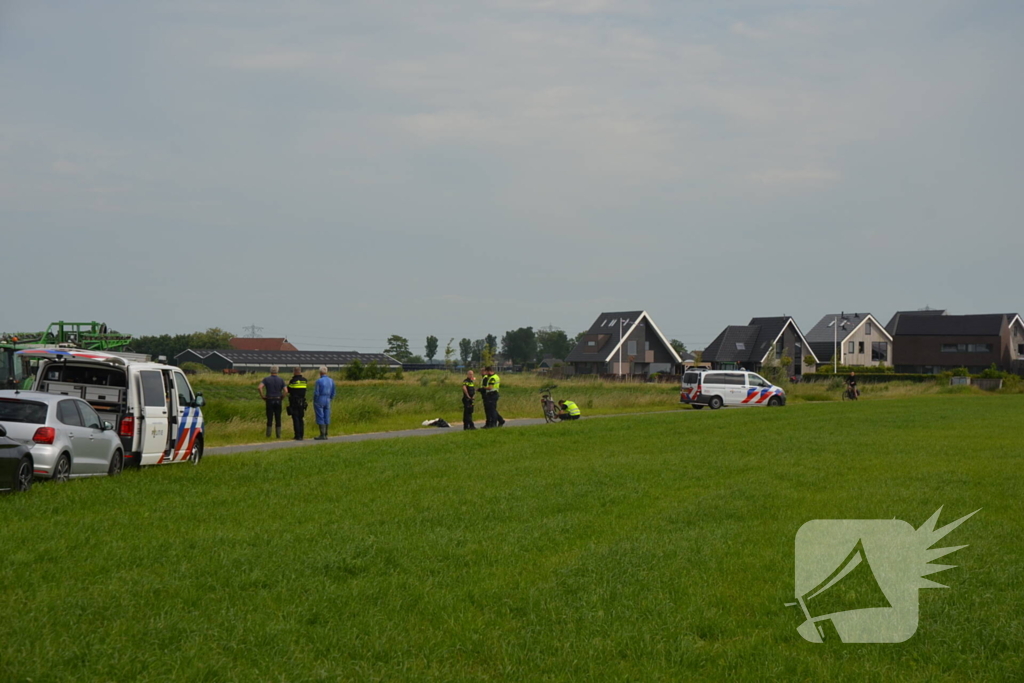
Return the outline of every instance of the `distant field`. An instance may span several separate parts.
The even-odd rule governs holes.
[[[29,494],[0,498],[0,605],[0,680],[100,680],[277,681],[333,680],[904,681],[1019,681],[1024,667],[1024,547],[1019,540],[1024,511],[1024,450],[1019,435],[1024,396],[937,395],[904,400],[794,405],[785,409],[684,412],[433,437],[318,446],[267,453],[207,458],[199,468],[176,466],[128,472],[123,477],[36,486]],[[941,505],[943,522],[983,508],[946,541],[967,547],[943,562],[960,566],[932,577],[951,588],[922,590],[920,632],[905,644],[861,646],[805,643],[795,631],[801,617],[792,607],[794,534],[805,521],[818,518],[893,518],[922,523]]]
[[[337,382],[337,397],[333,406],[331,433],[335,435],[416,428],[425,420],[441,417],[453,424],[461,424],[460,375],[436,371],[407,373],[404,380]],[[192,378],[194,386],[204,393],[207,403],[204,413],[208,421],[207,446],[266,442],[264,403],[257,397],[256,388],[261,378],[256,376],[199,375]],[[578,403],[586,415],[648,412],[680,409],[678,385],[635,382],[621,383],[582,378],[557,381],[556,398],[570,398]],[[539,388],[552,381],[529,373],[503,376],[500,409],[505,418],[541,417]],[[972,388],[899,383],[890,385],[865,385],[863,389],[865,399],[902,397],[948,393],[980,393]],[[840,400],[841,382],[837,380],[832,384],[794,385],[787,388],[791,403]],[[307,433],[316,434],[311,406],[306,413]],[[284,438],[292,437],[290,418],[283,414]],[[475,417],[481,423],[484,418],[482,402],[478,400]]]

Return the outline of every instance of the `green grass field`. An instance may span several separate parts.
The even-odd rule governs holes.
[[[36,486],[29,494],[1,498],[0,680],[92,680],[291,681],[319,680],[954,681],[1019,681],[1024,671],[1024,543],[1024,472],[1020,428],[1024,396],[939,395],[892,401],[804,404],[773,410],[683,411],[465,434],[309,447],[268,453],[206,458],[200,467],[174,466],[126,473],[123,477]],[[943,523],[982,508],[944,543],[970,546],[939,562],[960,566],[932,577],[951,589],[921,590],[920,631],[902,645],[809,644],[798,636],[799,612],[783,605],[793,600],[794,535],[811,519],[898,518],[919,526],[941,505]]]
[[[403,380],[390,380],[351,382],[337,381],[337,396],[332,409],[331,435],[377,432],[417,428],[424,420],[441,417],[453,424],[462,424],[461,376],[441,371],[407,373]],[[555,397],[575,400],[586,415],[652,412],[680,409],[679,386],[673,383],[611,382],[587,377],[553,380],[530,373],[503,376],[500,409],[504,418],[543,417],[539,404],[541,386],[556,382]],[[191,378],[196,390],[203,392],[207,402],[203,412],[208,422],[206,433],[208,446],[265,442],[265,407],[255,391],[261,377],[249,375],[230,376],[206,374]],[[863,384],[863,398],[867,400],[950,393],[981,394],[979,390],[969,387],[941,387],[934,383],[920,384]],[[787,386],[790,403],[840,401],[842,379],[831,382]],[[312,407],[306,411],[307,435],[316,435]],[[288,439],[293,434],[290,417],[283,415],[283,436]],[[482,402],[477,400],[475,418],[481,422],[484,418]]]

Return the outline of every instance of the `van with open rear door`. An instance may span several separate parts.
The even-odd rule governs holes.
[[[89,403],[102,418],[115,426],[124,448],[125,466],[136,466],[188,462],[199,464],[203,454],[205,430],[202,408],[204,401],[202,394],[193,391],[184,373],[178,368],[157,363],[137,361],[130,357],[97,351],[40,348],[18,351],[16,355],[39,359],[39,365],[32,387],[36,391],[79,397]]]
[[[707,406],[714,410],[727,406],[768,406],[773,407],[785,405],[786,395],[783,389],[772,384],[758,374],[742,370],[686,370],[682,379],[680,402],[700,409]]]

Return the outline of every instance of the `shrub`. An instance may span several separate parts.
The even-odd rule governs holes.
[[[361,381],[364,377],[364,367],[360,361],[356,358],[350,365],[345,368],[345,379],[349,381]]]
[[[179,367],[187,374],[208,374],[213,372],[211,369],[204,365],[194,362],[186,362]]]

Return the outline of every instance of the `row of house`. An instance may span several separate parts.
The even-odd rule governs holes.
[[[859,367],[892,365],[896,372],[934,374],[965,366],[973,374],[995,365],[1000,370],[1024,374],[1024,324],[1019,314],[950,315],[946,311],[929,309],[920,311],[899,311],[884,326],[869,312],[827,314],[805,334],[792,316],[754,317],[745,325],[728,325],[701,353],[701,362],[715,369],[744,369],[757,371],[773,359],[778,362],[788,359],[785,372],[793,377],[815,371],[821,363]],[[648,375],[658,372],[674,372],[694,361],[693,355],[677,353],[646,311],[603,312],[564,360],[573,374]]]

